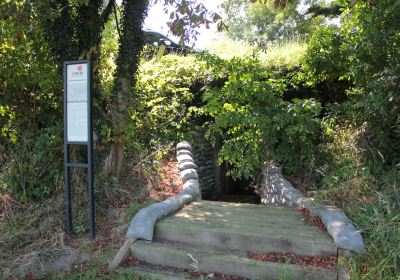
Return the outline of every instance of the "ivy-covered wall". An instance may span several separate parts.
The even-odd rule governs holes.
[[[143,62],[136,89],[139,97],[139,110],[130,118],[136,134],[140,134],[142,139],[149,147],[185,139],[194,143],[199,164],[203,191],[210,194],[215,185],[215,166],[223,164],[228,167],[227,174],[235,179],[250,179],[256,177],[264,162],[271,160],[281,164],[286,172],[297,174],[313,170],[323,156],[318,148],[323,138],[323,118],[326,110],[324,106],[329,103],[329,96],[324,90],[327,83],[311,83],[299,65],[290,67],[275,65],[265,65],[254,57],[234,58],[225,60],[208,54],[183,56],[166,55],[158,63],[154,60]],[[329,81],[338,86],[340,92],[344,86],[339,82]],[[213,151],[212,146],[217,147],[217,157]],[[333,95],[331,99],[340,98]]]

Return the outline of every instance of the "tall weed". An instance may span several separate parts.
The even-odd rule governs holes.
[[[385,166],[381,161],[374,158],[372,152],[368,149],[365,142],[366,132],[364,127],[354,127],[350,125],[342,126],[333,127],[330,140],[326,144],[325,149],[331,156],[325,170],[324,187],[317,192],[317,197],[335,204],[343,208],[357,227],[361,230],[366,246],[366,252],[359,257],[351,261],[351,279],[400,279],[400,176],[398,167]]]

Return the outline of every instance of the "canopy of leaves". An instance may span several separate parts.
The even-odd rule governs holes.
[[[303,1],[298,0],[292,1],[255,1],[233,0],[226,0],[223,5],[226,15],[226,22],[229,36],[235,39],[243,40],[266,49],[271,42],[308,38],[316,29],[327,24],[324,17],[318,16],[306,7],[320,7],[326,5],[324,1],[313,0]]]

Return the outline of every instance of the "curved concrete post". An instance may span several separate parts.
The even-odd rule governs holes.
[[[334,207],[316,203],[312,199],[304,197],[300,191],[294,188],[290,182],[284,178],[279,167],[270,165],[263,170],[263,177],[261,181],[261,185],[257,191],[260,196],[263,204],[267,204],[295,206],[308,209],[314,216],[319,216],[326,227],[328,232],[334,240],[335,245],[339,248],[351,251],[359,254],[365,251],[365,247],[363,241],[360,231],[356,229],[345,213]]]
[[[115,270],[125,259],[129,254],[129,247],[138,239],[143,239],[151,242],[153,238],[154,227],[157,221],[161,218],[172,214],[180,209],[185,205],[192,201],[201,199],[201,193],[198,180],[197,167],[194,163],[192,151],[192,148],[189,142],[184,141],[177,144],[177,158],[180,170],[181,170],[181,178],[184,183],[181,192],[176,195],[169,198],[164,201],[156,203],[139,211],[132,220],[129,226],[124,245],[120,249],[117,254],[109,265],[109,270]]]

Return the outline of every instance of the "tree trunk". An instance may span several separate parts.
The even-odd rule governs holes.
[[[104,166],[104,171],[108,173],[108,174],[112,174],[115,175],[120,173],[122,168],[124,156],[125,142],[121,139],[118,140],[120,141],[111,144],[110,151],[108,156],[105,161]]]
[[[99,56],[101,38],[101,34],[112,10],[112,6],[115,0],[111,0],[100,15],[99,10],[104,0],[91,0],[86,3],[82,3],[74,6],[67,0],[55,0],[46,2],[46,5],[40,5],[40,10],[45,16],[42,25],[44,31],[46,35],[48,44],[58,65],[61,73],[64,61],[73,60],[78,60],[80,56],[91,60],[96,63]],[[57,15],[54,18],[53,14]]]
[[[133,93],[133,89],[136,83],[136,76],[140,60],[140,55],[144,45],[144,38],[142,28],[144,20],[147,14],[148,1],[138,0],[124,0],[123,3],[124,8],[118,58],[117,56],[117,67],[114,78],[114,93],[112,101],[112,110],[111,114],[112,122],[112,142],[109,154],[105,161],[104,167],[104,171],[111,175],[117,175],[121,172],[124,162],[125,136],[125,130],[128,118],[128,114],[127,110],[130,101]]]

